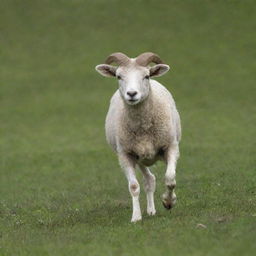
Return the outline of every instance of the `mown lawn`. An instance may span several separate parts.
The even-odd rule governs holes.
[[[0,255],[90,255],[123,255],[178,255],[185,256],[222,255],[229,256],[254,255],[256,250],[256,75],[256,6],[255,1],[205,1],[201,0],[171,1],[140,0],[135,1],[107,0],[84,1],[80,0],[36,1],[1,0],[0,21]],[[154,217],[147,217],[145,211],[146,202],[144,192],[141,196],[144,220],[140,223],[130,224],[131,202],[125,178],[118,165],[116,157],[105,142],[104,121],[110,98],[117,87],[115,79],[103,79],[94,70],[95,65],[101,63],[107,55],[116,51],[122,51],[133,57],[145,51],[155,51],[172,67],[171,71],[159,80],[173,93],[182,118],[183,134],[180,159],[177,170],[177,189],[178,203],[171,213],[162,208],[160,197],[164,190],[163,182],[164,166],[160,162],[152,168],[157,178],[156,205],[158,214]]]

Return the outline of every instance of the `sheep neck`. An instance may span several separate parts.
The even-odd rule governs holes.
[[[127,117],[126,121],[130,129],[134,130],[141,129],[141,128],[146,130],[150,128],[152,126],[153,114],[152,107],[153,109],[153,102],[152,91],[150,90],[149,94],[146,99],[140,103],[134,106],[125,104],[125,108],[126,114],[125,116]]]

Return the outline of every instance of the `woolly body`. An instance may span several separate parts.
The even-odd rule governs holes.
[[[117,153],[124,152],[135,158],[137,163],[149,166],[153,164],[160,159],[164,159],[164,153],[169,148],[170,144],[179,142],[181,135],[180,120],[175,103],[171,94],[167,89],[158,82],[154,80],[150,80],[150,91],[148,96],[144,101],[139,104],[132,106],[125,104],[118,89],[111,99],[109,110],[106,119],[106,136],[108,142]]]

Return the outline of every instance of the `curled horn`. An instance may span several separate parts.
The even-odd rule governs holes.
[[[124,54],[120,52],[115,52],[117,53],[114,53],[107,57],[107,59],[105,61],[106,64],[116,63],[118,65],[122,65],[122,66],[126,65],[130,62],[130,58]]]
[[[163,62],[157,54],[150,52],[146,52],[141,54],[136,58],[137,65],[138,64],[142,66],[147,66],[152,62],[158,64],[162,64]]]

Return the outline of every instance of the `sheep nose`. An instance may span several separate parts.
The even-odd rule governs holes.
[[[132,98],[138,93],[135,91],[128,91],[127,94]]]

